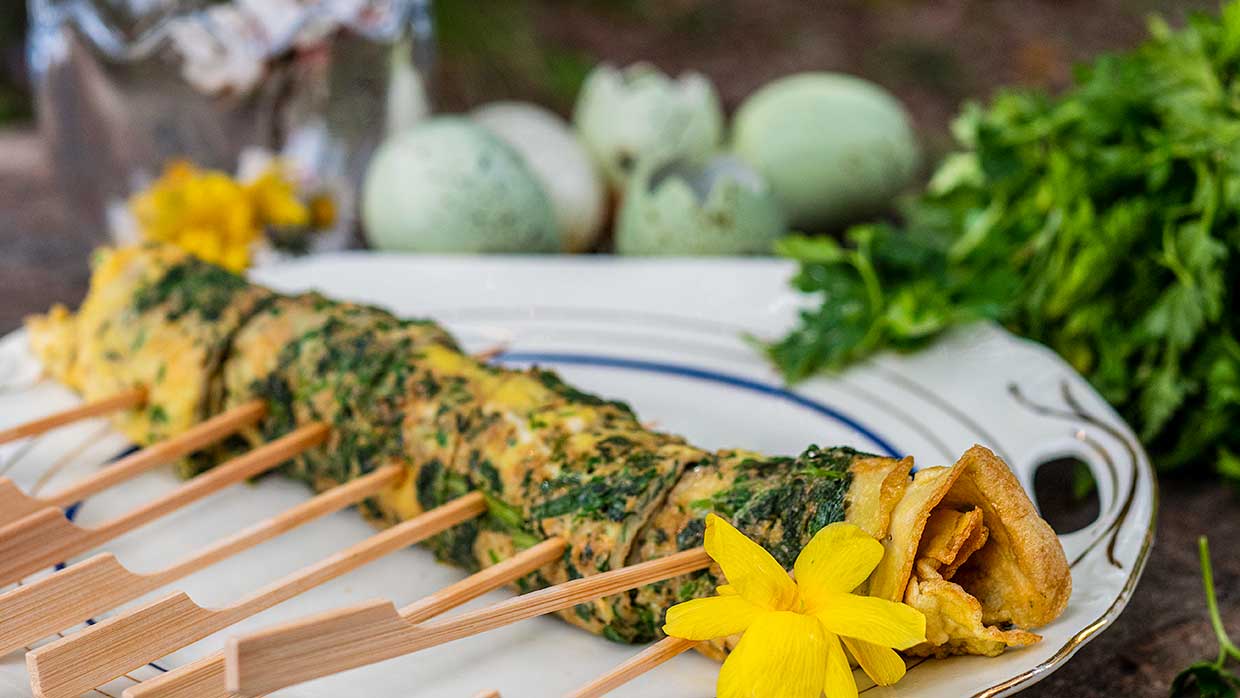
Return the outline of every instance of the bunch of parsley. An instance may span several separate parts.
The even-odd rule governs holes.
[[[1074,87],[1057,97],[1030,91],[1003,91],[986,106],[968,105],[952,127],[960,148],[941,163],[924,193],[904,205],[901,225],[871,224],[850,228],[842,245],[829,238],[790,237],[780,251],[802,263],[793,286],[822,300],[787,336],[765,348],[790,381],[840,367],[882,348],[913,349],[954,325],[989,318],[1054,348],[1086,377],[1133,424],[1163,469],[1213,459],[1220,473],[1240,483],[1240,306],[1240,1],[1227,2],[1218,17],[1194,16],[1180,31],[1152,19],[1150,40],[1131,52],[1104,56],[1078,70]]]

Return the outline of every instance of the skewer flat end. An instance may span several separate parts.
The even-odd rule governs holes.
[[[414,626],[402,618],[391,601],[375,600],[351,607],[325,612],[287,624],[241,637],[230,637],[225,644],[225,684],[228,691],[243,696],[259,696],[279,689],[391,657],[382,656],[386,633],[407,631]]]
[[[214,619],[215,612],[201,608],[184,592],[175,592],[150,604],[112,617],[102,622],[33,650],[25,655],[32,687],[39,698],[74,698],[131,670],[187,645],[199,636],[200,630]]]
[[[0,527],[47,507],[48,504],[23,492],[10,478],[0,476]]]
[[[20,586],[0,595],[0,656],[85,621],[144,592],[143,578],[130,572],[110,553],[101,553],[32,583]]]
[[[54,507],[46,507],[0,528],[0,585],[7,585],[68,558],[81,551],[82,543],[87,537],[86,531],[70,522],[61,510]]]

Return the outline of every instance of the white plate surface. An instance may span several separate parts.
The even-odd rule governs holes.
[[[1042,632],[1043,643],[998,657],[920,661],[897,687],[866,689],[870,698],[1003,696],[1044,677],[1115,619],[1133,592],[1151,542],[1157,488],[1146,456],[1129,429],[1105,402],[1053,352],[985,324],[954,333],[917,355],[877,357],[834,378],[818,378],[785,391],[778,376],[746,342],[743,333],[772,338],[790,326],[805,299],[786,289],[792,266],[774,260],[631,260],[606,257],[497,258],[401,256],[353,253],[325,256],[257,271],[255,279],[283,291],[317,289],[337,298],[377,303],[406,316],[430,316],[446,324],[471,351],[505,346],[502,360],[516,366],[535,362],[555,369],[579,387],[628,401],[642,417],[705,448],[742,446],[771,453],[796,453],[809,444],[846,444],[879,453],[912,454],[919,465],[947,464],[975,442],[988,446],[1005,458],[1028,489],[1037,465],[1057,456],[1074,456],[1089,464],[1098,483],[1102,514],[1088,527],[1062,537],[1075,579],[1067,613]],[[302,698],[468,698],[485,689],[499,689],[505,698],[543,698],[560,695],[624,660],[636,651],[545,618],[283,691],[278,695]],[[314,612],[383,596],[402,605],[464,576],[417,548],[388,557],[101,687],[101,694],[117,696],[131,683],[217,650],[226,636]],[[121,538],[109,546],[131,570],[151,571],[194,548],[307,498],[295,483],[269,478],[256,485],[233,488]],[[220,605],[372,533],[353,511],[318,521],[178,583],[200,604]],[[46,434],[7,473],[27,489],[52,490],[90,471],[126,447],[122,438],[93,421]],[[19,331],[0,343],[0,428],[72,404],[74,395],[50,382],[31,383],[38,371]],[[718,664],[689,653],[613,694],[637,698],[706,698],[712,695]],[[170,472],[156,472],[91,499],[74,512],[76,522],[89,526],[177,485]],[[30,696],[21,652],[0,657],[0,696]],[[0,446],[0,467],[23,446]],[[505,599],[507,591],[490,594],[470,606]]]

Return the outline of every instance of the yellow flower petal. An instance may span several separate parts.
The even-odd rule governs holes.
[[[710,513],[706,519],[705,548],[708,553],[721,567],[729,585],[742,597],[771,610],[790,610],[798,595],[796,584],[782,567],[767,551],[740,532],[724,519]]]
[[[904,649],[925,641],[925,615],[907,605],[877,598],[845,594],[834,594],[821,602],[814,612],[827,630],[838,635],[863,640],[894,649]]]
[[[795,577],[802,596],[809,608],[814,609],[816,599],[825,594],[851,592],[864,582],[883,557],[884,551],[882,544],[872,538],[856,525],[840,522],[828,525],[819,531],[802,551],[795,562]]]
[[[820,623],[813,617],[790,612],[771,612],[760,615],[744,634],[738,645],[725,661],[719,675],[717,690],[717,698],[819,698],[826,679],[828,650],[825,633]]]
[[[249,266],[249,251],[247,247],[243,245],[234,245],[224,252],[220,261],[220,265],[234,272],[242,272]]]
[[[828,652],[824,686],[824,692],[828,698],[857,698],[858,690],[851,667],[840,643],[840,638],[824,630]]]
[[[335,203],[329,195],[325,194],[321,194],[312,198],[309,203],[311,215],[311,225],[317,229],[323,229],[331,227],[335,224],[337,216]]]
[[[730,595],[696,599],[678,604],[668,609],[663,630],[668,635],[684,639],[700,641],[726,637],[745,631],[758,616],[770,612],[738,595]]]
[[[857,639],[843,638],[843,642],[864,671],[877,685],[893,685],[901,679],[906,672],[906,665],[904,661],[894,650]]]
[[[734,595],[738,594],[737,590],[732,585],[728,584],[724,584],[716,587],[716,593],[721,596]]]

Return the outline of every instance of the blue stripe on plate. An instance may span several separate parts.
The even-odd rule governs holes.
[[[68,521],[73,522],[83,502],[79,501],[68,506],[64,511],[64,515]],[[105,463],[112,463],[128,456],[140,450],[140,446],[133,445],[122,451],[111,458]],[[54,566],[54,571],[60,571],[66,567],[68,563],[61,561]],[[93,618],[88,618],[83,622],[88,626],[94,626],[98,621]],[[167,672],[168,670],[154,663],[149,663],[150,666],[162,672]]]
[[[689,365],[675,363],[589,354],[548,352],[502,352],[495,357],[496,361],[520,364],[542,363],[592,366],[643,371],[696,379],[725,385],[781,399],[805,408],[842,424],[863,435],[887,456],[899,457],[898,453],[888,440],[877,434],[875,430],[834,408],[775,384],[766,383],[744,377]]]

